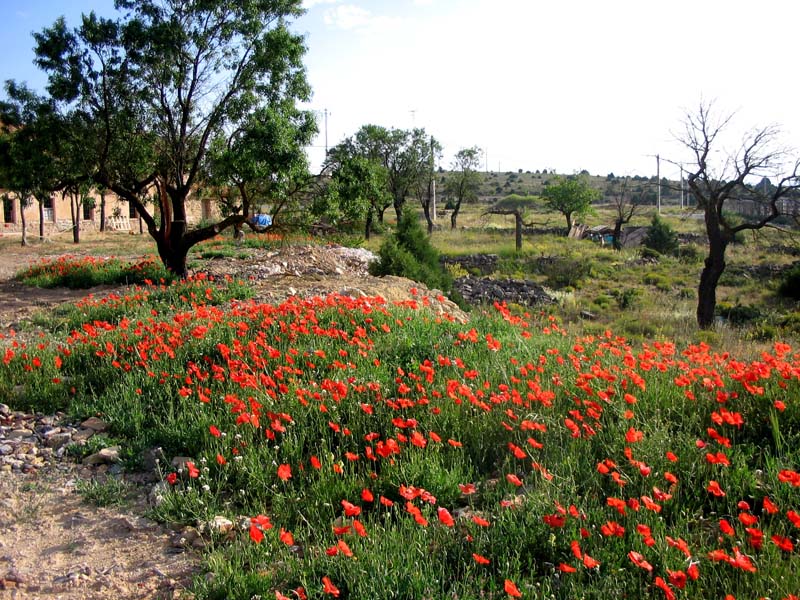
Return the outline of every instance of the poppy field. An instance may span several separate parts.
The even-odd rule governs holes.
[[[121,295],[87,299],[50,316],[48,333],[35,340],[13,333],[0,340],[0,390],[20,406],[84,417],[97,413],[108,421],[131,469],[144,449],[160,446],[164,452],[156,517],[168,522],[203,523],[222,515],[237,523],[233,533],[212,532],[194,592],[199,598],[459,598],[633,598],[796,599],[800,593],[800,353],[780,342],[754,360],[743,360],[705,344],[684,346],[664,340],[633,344],[612,332],[575,338],[552,315],[523,313],[501,305],[473,311],[467,324],[431,310],[422,292],[402,303],[388,304],[378,297],[291,298],[276,306],[248,300],[246,284],[198,279],[168,285],[149,283]],[[173,456],[188,457],[177,470],[169,462]]]

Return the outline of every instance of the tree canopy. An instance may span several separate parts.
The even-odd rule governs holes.
[[[574,216],[583,216],[590,210],[592,202],[600,196],[600,192],[590,186],[587,175],[581,174],[567,177],[556,176],[544,189],[542,195],[547,207],[564,215],[567,226],[567,231],[571,230]]]

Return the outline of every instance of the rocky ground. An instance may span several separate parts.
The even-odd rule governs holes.
[[[13,410],[13,398],[0,400],[0,472],[0,598],[81,600],[191,597],[186,589],[200,569],[198,552],[207,532],[236,526],[223,521],[171,529],[144,518],[158,484],[154,473],[125,473],[113,448],[94,453],[73,452],[108,426],[97,418],[77,423],[66,422],[63,415],[30,414]],[[257,301],[277,302],[291,295],[322,295],[334,292],[356,296],[380,295],[389,302],[427,296],[432,310],[440,314],[446,312],[465,322],[468,316],[436,291],[399,277],[370,277],[366,267],[372,256],[362,249],[310,246],[290,246],[277,251],[255,250],[248,259],[215,259],[206,261],[195,270],[217,277],[229,276],[247,279],[257,290]],[[5,252],[0,263],[0,334],[12,328],[32,334],[30,319],[36,312],[92,294],[96,296],[119,289],[108,287],[89,290],[44,290],[25,287],[11,277],[31,262],[30,254]],[[113,506],[100,508],[88,501],[86,490],[95,485],[101,488],[111,479],[118,483],[124,497]]]

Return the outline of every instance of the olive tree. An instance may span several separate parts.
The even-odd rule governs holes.
[[[800,158],[790,156],[790,152],[779,144],[779,129],[775,125],[758,128],[745,135],[735,150],[729,152],[722,148],[722,135],[731,122],[733,115],[717,116],[711,103],[701,103],[697,111],[686,115],[681,141],[691,153],[693,163],[688,169],[687,184],[703,214],[708,243],[708,249],[698,288],[697,322],[700,328],[711,328],[714,323],[717,286],[726,266],[725,255],[728,246],[739,232],[758,230],[768,226],[787,212],[786,204],[798,203],[797,191],[800,186]],[[774,185],[759,185],[766,176]]]

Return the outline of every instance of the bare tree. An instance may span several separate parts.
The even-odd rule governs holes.
[[[708,237],[708,253],[705,259],[698,289],[697,321],[700,328],[707,329],[714,325],[717,286],[726,266],[724,254],[738,232],[763,229],[788,211],[785,205],[798,202],[796,191],[800,186],[800,158],[790,159],[788,151],[778,145],[779,129],[773,125],[757,129],[746,135],[736,152],[716,154],[721,142],[720,135],[731,122],[732,115],[716,118],[712,103],[701,103],[697,112],[688,114],[684,123],[685,131],[680,140],[692,153],[694,165],[689,169],[687,183],[704,215],[706,232]],[[757,185],[764,177],[775,185]],[[734,219],[728,211],[733,208],[738,213]]]
[[[638,194],[629,187],[630,182],[630,178],[627,176],[621,179],[615,179],[609,186],[607,193],[610,197],[610,203],[615,212],[614,223],[614,229],[612,235],[612,245],[614,249],[618,251],[622,249],[621,236],[622,226],[630,222],[642,206],[641,201],[641,193]]]

